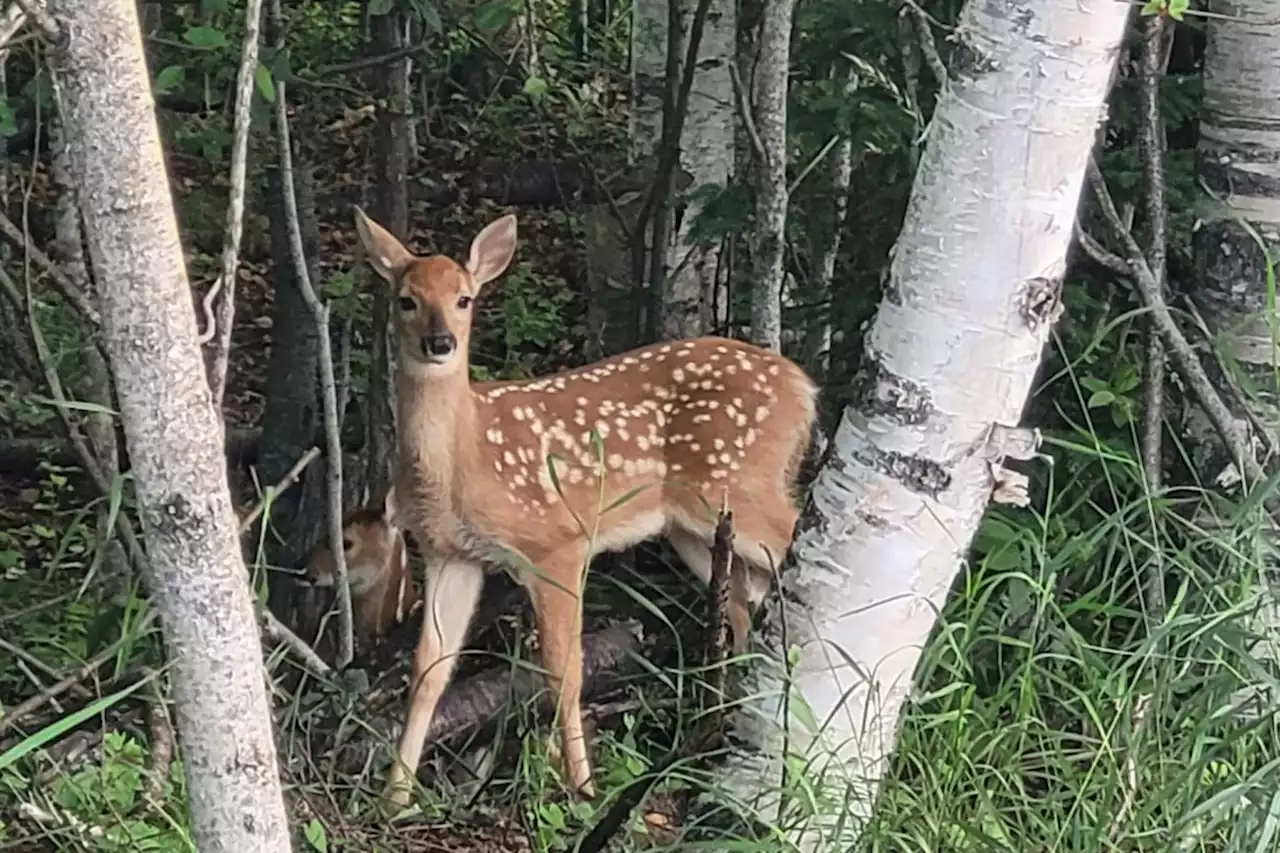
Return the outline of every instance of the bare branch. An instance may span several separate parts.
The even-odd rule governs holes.
[[[1152,321],[1184,381],[1204,410],[1233,458],[1247,479],[1257,483],[1265,479],[1265,475],[1236,420],[1220,396],[1170,312],[1158,283],[1147,264],[1142,251],[1120,217],[1096,161],[1091,158],[1088,167],[1088,179],[1104,216],[1123,243],[1139,294],[1152,316]]]
[[[930,69],[939,85],[944,87],[949,79],[948,72],[939,52],[931,29],[932,19],[914,0],[904,0],[903,7],[910,15],[917,29],[921,50]]]
[[[21,5],[15,2],[8,7],[0,18],[0,52],[6,50],[10,40],[26,22],[27,16]]]
[[[329,543],[338,579],[336,590],[339,624],[338,669],[344,668],[352,659],[354,652],[350,589],[343,545],[342,456],[337,407],[337,394],[329,325],[329,307],[320,301],[310,279],[301,234],[296,201],[285,81],[278,81],[276,95],[276,117],[284,207],[288,227],[295,270],[300,291],[313,315],[318,331],[319,361],[326,440]]]
[[[1076,236],[1085,252],[1096,262],[1121,276],[1129,277],[1133,276],[1133,270],[1127,261],[1106,249],[1085,230],[1082,224],[1077,221],[1075,230]]]
[[[55,38],[59,35],[60,31],[59,25],[40,0],[14,0],[15,4],[31,19],[41,28],[48,37]]]
[[[245,32],[237,78],[229,196],[220,274],[204,301],[207,325],[201,341],[212,335],[215,342],[210,372],[212,402],[218,421],[222,421],[221,408],[225,390],[232,330],[234,323],[234,304],[239,251],[243,228],[246,167],[251,106],[258,63],[262,0],[247,0]],[[215,321],[209,317],[211,298],[221,287],[222,297]]]
[[[767,158],[767,154],[755,124],[754,113],[749,96],[744,87],[739,73],[735,63],[730,63],[729,71],[735,94],[739,117],[747,133],[754,153],[764,162]]]
[[[78,288],[53,260],[30,241],[25,233],[14,224],[4,213],[0,211],[0,232],[17,248],[27,253],[37,266],[51,278],[59,291],[79,314],[92,324],[95,329],[101,327],[101,317],[90,301],[88,295]]]
[[[320,455],[320,450],[316,447],[311,447],[276,484],[268,488],[259,502],[239,523],[239,531],[241,535],[245,534],[262,514],[268,503],[295,484],[308,465]]]
[[[1164,15],[1154,15],[1149,18],[1145,28],[1139,72],[1140,116],[1137,131],[1139,153],[1143,167],[1146,229],[1148,241],[1146,261],[1163,299],[1166,292],[1167,266],[1167,218],[1164,165],[1165,155],[1165,136],[1160,107],[1160,86],[1168,62],[1172,41]],[[1153,490],[1159,489],[1163,480],[1163,433],[1166,363],[1164,350],[1158,334],[1151,334],[1148,343],[1144,371],[1143,394],[1143,418],[1140,442],[1142,463],[1148,486]],[[1153,563],[1145,573],[1146,618],[1153,628],[1162,621],[1165,608],[1164,583],[1165,571],[1158,548]]]
[[[32,309],[29,290],[25,298],[7,272],[0,268],[0,288],[20,312],[24,310],[28,317],[32,339],[42,374],[79,462],[104,497],[111,493],[112,485],[101,462],[90,447],[73,416],[69,401]],[[144,566],[145,554],[126,513],[116,513],[116,526],[131,561],[138,570]]]
[[[312,646],[298,636],[280,621],[270,609],[264,606],[259,609],[259,622],[264,637],[282,645],[313,675],[323,678],[330,676],[333,671],[318,655]]]

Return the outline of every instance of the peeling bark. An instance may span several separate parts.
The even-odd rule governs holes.
[[[223,464],[222,426],[212,407],[158,133],[135,4],[124,0],[55,0],[47,6],[62,31],[51,56],[58,77],[60,113],[68,140],[90,256],[99,281],[103,323],[147,546],[149,586],[162,621],[195,845],[200,851],[287,853],[291,848],[278,773],[257,629]]]
[[[1026,457],[1035,445],[1027,431],[1016,429],[1054,321],[1085,169],[1129,7],[1072,0],[1015,0],[1001,5],[967,3],[958,27],[952,80],[942,91],[880,307],[867,339],[866,362],[800,521],[779,598],[767,599],[756,639],[765,660],[749,677],[744,694],[758,698],[734,716],[734,753],[717,784],[753,806],[765,821],[790,827],[797,850],[850,849],[871,814],[918,660],[992,492],[1014,503],[1026,498],[1017,482],[998,467],[1003,456]],[[780,814],[782,725],[797,761],[806,762],[816,801],[813,815]],[[813,715],[783,704],[788,678]],[[787,677],[783,627],[788,645],[799,650],[798,665]],[[805,719],[820,720],[823,731],[810,730]]]

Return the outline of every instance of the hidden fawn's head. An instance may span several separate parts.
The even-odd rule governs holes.
[[[416,256],[395,237],[357,207],[355,213],[356,227],[370,263],[376,272],[395,289],[395,298],[391,309],[402,369],[425,378],[445,377],[465,370],[475,302],[483,286],[500,276],[509,265],[515,252],[517,237],[516,217],[511,214],[500,217],[482,229],[472,242],[468,260],[465,266],[444,255]]]
[[[354,511],[344,520],[343,537],[343,548],[352,595],[358,597],[369,592],[383,579],[396,569],[401,556],[399,548],[402,534],[396,519],[395,489],[390,489],[381,507],[371,507]],[[318,588],[332,588],[336,583],[336,570],[330,550],[326,546],[316,550],[308,563],[306,571],[306,584]]]

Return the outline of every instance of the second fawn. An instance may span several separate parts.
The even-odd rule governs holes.
[[[405,541],[396,519],[395,490],[391,489],[387,494],[382,507],[361,509],[349,514],[344,521],[343,544],[352,604],[353,634],[358,647],[367,647],[381,638],[395,625],[404,619],[419,601],[409,569]],[[319,597],[324,595],[323,610],[328,610],[336,583],[336,569],[331,551],[323,545],[316,548],[308,561],[303,587],[308,590],[309,606],[303,608],[309,632],[313,633],[323,613],[317,612]],[[318,655],[332,660],[334,625],[330,623],[329,628],[316,642]]]
[[[451,677],[489,566],[505,564],[530,592],[536,616],[541,662],[558,697],[565,776],[583,795],[592,796],[591,772],[581,719],[582,652],[580,595],[585,566],[595,553],[620,550],[663,534],[694,573],[708,583],[716,509],[726,497],[734,513],[737,593],[731,592],[735,648],[742,649],[748,624],[747,602],[759,603],[789,545],[798,513],[792,491],[814,421],[817,387],[796,364],[775,353],[735,340],[708,337],[648,346],[584,367],[533,380],[471,383],[468,348],[479,289],[505,272],[516,250],[516,219],[509,214],[491,223],[475,237],[465,266],[445,256],[418,257],[357,208],[356,225],[371,265],[395,290],[393,312],[397,352],[398,447],[397,488],[405,518],[427,555],[422,629],[415,656],[407,717],[386,790],[390,806],[404,807],[438,701]]]

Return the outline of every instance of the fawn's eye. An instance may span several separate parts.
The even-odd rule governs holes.
[[[457,307],[462,310],[464,310],[470,307],[473,301],[472,297],[465,295],[460,295],[457,300]]]
[[[416,305],[413,299],[407,296],[401,296],[398,300],[398,306],[402,312],[411,312],[416,309]]]
[[[354,547],[354,541],[350,538],[344,538],[343,545],[344,551],[351,551]]]

